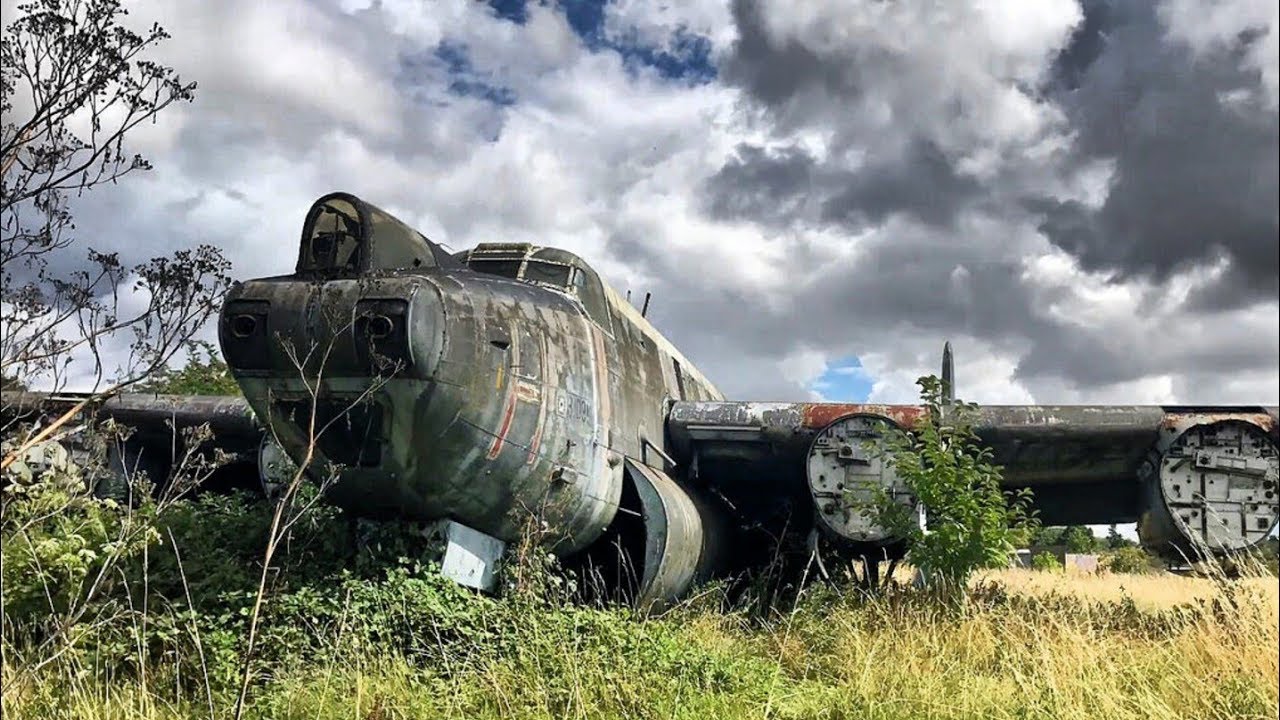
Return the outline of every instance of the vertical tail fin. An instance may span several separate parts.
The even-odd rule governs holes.
[[[941,377],[942,385],[942,400],[945,405],[950,405],[954,403],[955,394],[954,387],[954,369],[952,349],[949,340],[944,344],[942,360],[942,373]]]

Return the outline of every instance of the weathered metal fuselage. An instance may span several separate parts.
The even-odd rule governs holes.
[[[728,402],[631,306],[570,252],[521,244],[487,244],[453,257],[380,211],[348,195],[336,194],[316,201],[305,225],[296,273],[237,285],[224,306],[220,335],[225,355],[254,410],[291,457],[336,478],[330,494],[352,511],[427,520],[448,518],[506,541],[516,538],[530,517],[537,517],[560,552],[581,551],[602,536],[623,510],[643,518],[645,586],[671,597],[708,570],[729,529],[761,528],[769,538],[822,536],[856,552],[883,552],[894,543],[860,508],[859,488],[886,486],[904,502],[914,503],[884,460],[866,448],[887,431],[910,429],[925,411],[916,406]],[[1264,408],[1063,407],[983,407],[973,422],[1011,488],[1030,487],[1045,523],[1137,522],[1148,544],[1187,553],[1232,551],[1254,544],[1275,528],[1278,506],[1276,411]],[[953,383],[948,351],[943,376]]]
[[[555,287],[473,270],[445,255],[426,268],[370,268],[341,277],[302,273],[239,283],[223,306],[220,337],[225,355],[252,408],[295,462],[310,464],[322,479],[332,476],[331,497],[354,512],[422,520],[449,518],[504,540],[516,539],[531,516],[541,518],[561,552],[577,551],[595,540],[615,516],[622,495],[624,458],[644,463],[665,453],[664,427],[667,405],[678,399],[719,399],[719,394],[617,294],[599,285],[601,304],[592,318],[570,285]],[[556,259],[569,273],[590,272],[573,256],[556,250]],[[528,246],[496,246],[499,255],[533,252]],[[582,282],[600,283],[593,273]]]

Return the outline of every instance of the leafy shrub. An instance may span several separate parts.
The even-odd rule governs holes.
[[[916,509],[902,505],[882,487],[872,488],[876,522],[906,542],[907,557],[936,588],[962,593],[971,574],[978,569],[1004,567],[1012,550],[1024,542],[1036,523],[1030,504],[1030,490],[1008,493],[1001,488],[1001,469],[993,464],[991,450],[982,445],[971,424],[977,405],[955,401],[944,406],[942,382],[932,375],[917,380],[926,411],[911,432],[886,436],[887,460],[892,464],[900,481],[927,513],[928,530],[920,526]]]
[[[1111,572],[1115,573],[1136,574],[1147,574],[1158,573],[1162,569],[1158,560],[1141,548],[1136,546],[1118,548],[1108,553],[1104,559],[1104,567]]]
[[[1063,565],[1054,554],[1046,551],[1043,551],[1035,554],[1032,558],[1031,565],[1032,569],[1039,571],[1054,572],[1059,572],[1063,571]]]
[[[242,394],[236,381],[215,347],[207,341],[189,340],[184,346],[187,355],[185,364],[179,370],[165,365],[135,387],[136,391],[149,393],[208,396],[236,396]]]
[[[1062,534],[1060,542],[1069,553],[1094,553],[1103,547],[1102,541],[1097,538],[1088,527],[1078,525],[1065,528]]]
[[[48,442],[27,451],[26,457],[5,470],[1,500],[4,512],[0,513],[0,550],[3,560],[4,613],[7,625],[46,632],[83,614],[89,601],[109,593],[119,583],[114,571],[118,565],[140,555],[158,536],[153,524],[155,504],[147,501],[126,508],[113,500],[96,498],[86,489],[90,482],[81,468],[69,463],[67,451],[56,443]]]

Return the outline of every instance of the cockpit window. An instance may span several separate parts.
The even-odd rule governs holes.
[[[488,259],[471,257],[467,266],[474,271],[514,279],[518,279],[522,261],[517,259]]]
[[[562,289],[568,289],[571,268],[567,265],[544,262],[530,259],[527,263],[523,275],[523,279],[552,285]]]
[[[313,208],[308,220],[305,248],[301,258],[301,270],[325,270],[354,273],[359,271],[362,248],[362,236],[359,212],[354,204],[340,198],[333,198]]]
[[[411,269],[433,267],[437,264],[426,238],[391,215],[373,206],[368,206],[370,230],[375,254],[375,266],[380,269]]]
[[[594,321],[607,333],[612,332],[606,297],[599,277],[592,271],[585,267],[580,267],[575,269],[573,280],[577,295],[588,315]]]
[[[349,277],[365,273],[424,269],[453,264],[453,260],[425,237],[385,211],[346,193],[334,193],[321,198],[309,209],[303,229],[302,240],[297,268],[298,272],[325,277]]]
[[[612,334],[612,326],[607,295],[599,276],[575,255],[562,249],[535,246],[528,243],[484,243],[458,257],[465,258],[468,267],[474,271],[553,288],[570,297],[580,301],[589,318],[608,334]]]

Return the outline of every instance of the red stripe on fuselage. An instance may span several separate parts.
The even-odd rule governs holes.
[[[526,460],[526,464],[531,464],[535,461],[540,443],[541,432],[541,428],[540,426],[532,439],[529,452]]]
[[[537,452],[539,448],[547,407],[550,402],[550,394],[549,389],[544,384],[540,389],[537,400],[539,405],[534,431],[529,444],[529,450],[526,462],[527,466],[533,464],[537,457]],[[541,366],[548,356],[546,346],[546,338],[544,334],[538,340],[540,362],[539,367],[540,374],[536,380],[541,384],[544,379]]]
[[[502,422],[495,436],[487,455],[487,459],[493,460],[498,456],[504,446],[506,437],[511,427],[515,411],[516,402],[515,393],[510,390],[507,395]]]

